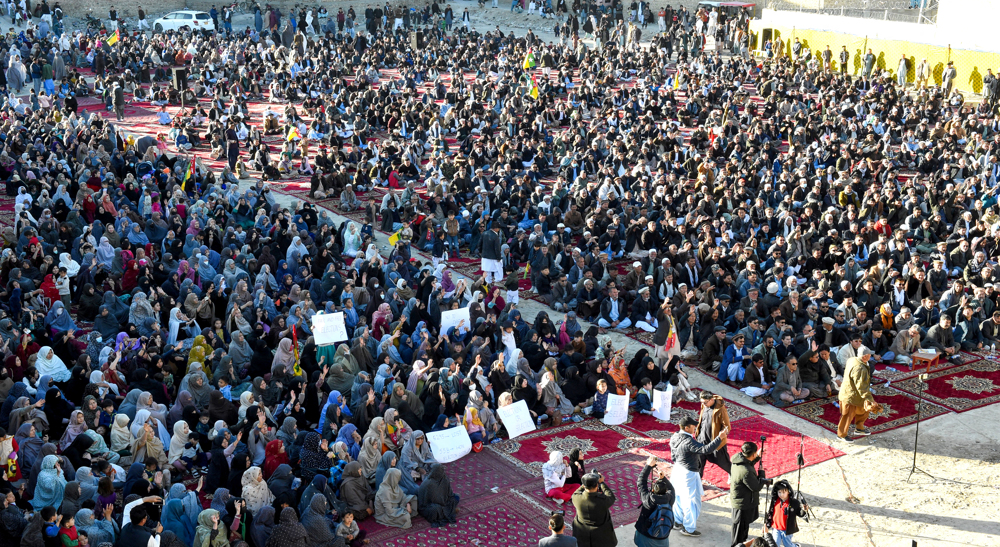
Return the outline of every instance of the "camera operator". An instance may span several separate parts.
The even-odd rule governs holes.
[[[732,470],[730,478],[730,497],[732,508],[732,535],[731,546],[742,545],[747,539],[750,525],[759,518],[760,492],[764,487],[773,481],[760,477],[754,467],[761,457],[756,443],[748,441],[742,444],[741,451],[732,458]]]
[[[576,513],[572,527],[573,535],[577,540],[580,547],[613,547],[618,544],[609,509],[615,504],[616,496],[605,483],[603,474],[592,472],[582,476],[582,486],[572,495],[572,500]]]

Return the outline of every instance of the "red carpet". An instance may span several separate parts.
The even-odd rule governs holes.
[[[845,453],[810,437],[806,437],[788,428],[759,416],[753,416],[732,423],[732,429],[728,438],[727,449],[731,456],[738,452],[743,442],[750,441],[760,444],[760,436],[766,436],[764,467],[768,476],[773,477],[793,471],[797,468],[795,456],[799,453],[800,439],[804,439],[803,449],[806,466],[817,464],[842,455]],[[723,488],[728,488],[728,475],[721,469],[710,462],[705,469],[704,479],[711,484]],[[669,439],[664,439],[651,445],[643,450],[669,462],[670,458]]]
[[[651,441],[633,435],[628,431],[616,426],[607,426],[598,420],[592,419],[577,423],[571,423],[555,428],[548,428],[489,446],[490,450],[497,454],[513,465],[536,477],[540,477],[542,465],[548,460],[550,451],[560,451],[567,456],[572,449],[579,448],[587,462],[599,462],[631,452],[648,445]]]
[[[365,531],[372,547],[434,547],[469,546],[472,539],[478,539],[482,547],[494,547],[535,546],[540,538],[550,535],[547,526],[548,514],[541,512],[539,508],[522,497],[508,493],[471,500],[462,499],[459,506],[457,523],[441,528],[432,528],[424,518],[414,518],[410,529],[389,528],[376,523],[372,517],[358,524]]]
[[[700,402],[679,401],[672,408],[670,422],[664,422],[650,415],[635,412],[629,414],[629,420],[621,426],[639,435],[653,439],[668,439],[675,432],[679,430],[679,421],[686,416],[698,419],[701,409]],[[726,400],[726,405],[731,422],[736,422],[746,418],[760,415],[758,412],[740,404]]]
[[[921,379],[914,377],[892,383],[892,387],[957,412],[962,412],[1000,402],[1000,362],[989,360],[981,360],[975,362],[930,373],[928,380],[921,391]],[[924,405],[924,412],[927,413],[934,405]]]
[[[917,398],[893,388],[898,384],[894,383],[887,387],[879,384],[871,388],[876,401],[883,405],[883,411],[878,415],[871,415],[866,423],[866,427],[874,433],[881,433],[913,424],[917,419]],[[834,406],[835,398],[808,401],[800,404],[784,408],[785,411],[814,423],[832,432],[836,432],[840,416],[840,409]],[[947,409],[934,405],[924,404],[922,412],[922,419],[926,419],[947,413]]]

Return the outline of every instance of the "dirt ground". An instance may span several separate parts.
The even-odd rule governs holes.
[[[836,439],[835,434],[769,406],[756,406],[768,419],[843,450],[847,455],[802,470],[802,490],[812,505],[816,518],[800,525],[801,530],[794,539],[804,546],[829,547],[909,547],[914,539],[919,546],[1000,546],[1000,428],[1000,404],[959,414],[949,413],[921,423],[917,466],[934,477],[916,473],[907,481],[911,466],[915,425],[846,444]],[[529,28],[543,39],[551,40],[554,20],[509,12],[510,5],[498,0],[499,8],[479,8],[476,2],[457,2],[452,4],[457,16],[467,6],[473,14],[473,26],[482,33],[497,26],[522,36]],[[703,537],[696,539],[673,534],[669,540],[673,547],[730,545],[730,504],[727,496],[705,503],[699,524]],[[696,374],[691,374],[692,385],[713,390],[728,399],[749,403],[741,393]],[[618,527],[619,546],[632,547],[634,527],[630,525]],[[641,348],[641,344],[622,335],[611,333],[617,347],[628,345],[630,354]],[[324,2],[330,12],[353,5],[361,12],[365,2]],[[528,318],[544,308],[540,304],[525,300],[519,306]],[[252,15],[239,15],[233,23],[236,29],[252,23]],[[670,2],[674,7],[685,5],[691,10],[697,1]],[[387,236],[377,232],[379,244],[387,248]],[[288,206],[292,199],[281,195],[278,202]],[[785,476],[795,485],[795,472]],[[69,29],[80,28],[75,21],[70,21]],[[0,28],[10,28],[7,18]],[[150,13],[151,20],[163,15]]]

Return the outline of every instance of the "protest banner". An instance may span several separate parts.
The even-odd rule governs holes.
[[[627,420],[628,409],[628,405],[630,398],[630,394],[627,389],[625,395],[608,394],[606,411],[602,422],[607,425],[619,425],[623,423]]]
[[[441,320],[440,333],[444,334],[447,333],[449,328],[458,326],[463,321],[462,327],[465,329],[472,329],[469,310],[466,306],[461,308],[456,310],[446,310],[441,312]]]
[[[518,436],[536,430],[535,423],[530,414],[525,401],[521,400],[513,404],[503,407],[497,408],[497,414],[507,431],[510,439]]]
[[[470,453],[472,449],[472,445],[471,440],[465,428],[461,425],[440,431],[427,433],[426,436],[431,448],[432,453],[436,461],[440,463],[447,463],[455,461]]]
[[[343,312],[329,313],[331,314],[322,313],[314,315],[312,319],[312,332],[317,346],[323,346],[349,340],[347,333]]]
[[[673,385],[668,384],[666,391],[653,390],[652,413],[653,416],[660,420],[670,422],[670,417],[673,389]]]

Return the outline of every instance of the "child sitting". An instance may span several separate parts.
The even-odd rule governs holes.
[[[591,407],[591,416],[598,419],[602,419],[605,415],[608,399],[608,386],[606,380],[600,378],[596,385],[598,392],[594,397],[592,406]]]
[[[641,414],[652,414],[653,388],[651,380],[647,377],[643,377],[640,381],[641,387],[636,397],[636,406]]]
[[[344,538],[345,542],[352,547],[357,547],[370,543],[370,540],[365,539],[365,532],[361,531],[354,519],[354,513],[347,512],[338,526],[336,532],[337,536]]]

